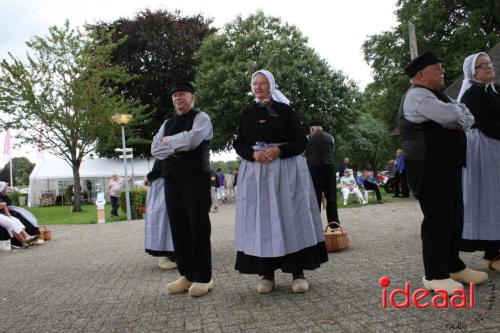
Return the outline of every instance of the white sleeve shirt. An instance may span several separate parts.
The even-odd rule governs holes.
[[[421,123],[430,120],[437,122],[445,128],[449,129],[466,131],[474,124],[474,118],[468,109],[464,104],[459,104],[454,100],[450,103],[441,102],[432,92],[425,88],[415,87],[410,90],[406,96],[403,105],[404,117],[409,121],[416,123]]]
[[[169,121],[168,120],[164,122],[159,131],[152,140],[151,150],[152,156],[157,159],[162,160],[175,153],[181,151],[189,151],[194,149],[200,145],[204,141],[213,139],[213,128],[209,116],[204,112],[199,112],[196,116],[193,122],[192,130],[184,131],[174,135],[167,137],[167,143],[163,144],[162,142],[165,124]]]

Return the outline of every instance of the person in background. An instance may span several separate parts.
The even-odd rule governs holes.
[[[153,256],[158,258],[158,266],[162,269],[172,269],[177,267],[175,259],[174,248],[165,200],[164,179],[161,177],[162,161],[155,160],[151,171],[146,176],[144,180],[144,185],[149,187],[146,199],[145,234],[145,252]]]
[[[351,168],[350,167],[350,159],[348,158],[344,158],[343,162],[340,164],[338,172],[339,182],[340,180],[340,179],[344,174],[345,169]]]
[[[310,127],[310,134],[308,137],[308,143],[304,153],[312,179],[319,208],[321,209],[321,203],[323,198],[325,198],[326,204],[326,214],[328,222],[339,222],[337,206],[337,193],[335,169],[334,163],[335,155],[335,143],[332,135],[324,131],[319,121],[312,121]],[[333,223],[330,227],[334,228]]]
[[[224,203],[226,202],[225,183],[225,177],[223,172],[221,168],[217,168],[217,172],[216,174],[218,182],[217,187],[217,197],[218,201]]]
[[[26,232],[25,227],[18,219],[12,216],[9,211],[7,202],[0,200],[0,226],[6,230],[10,237],[15,239],[20,242],[23,248],[26,248],[38,239],[38,235],[31,236]],[[6,186],[6,182],[0,182],[0,191],[4,190]]]
[[[218,206],[217,192],[218,186],[218,178],[216,173],[214,170],[210,169],[210,175],[211,195],[211,212],[214,213],[219,213]]]
[[[358,188],[351,169],[344,169],[344,175],[341,177],[340,182],[341,192],[343,200],[343,206],[346,206],[349,194],[355,194],[358,199],[361,205],[367,203],[363,197],[363,196]]]
[[[399,197],[401,192],[401,197],[405,198],[409,197],[409,191],[407,181],[407,176],[406,171],[404,154],[402,149],[396,149],[396,157],[394,167],[395,165],[394,185],[395,193],[393,197]]]
[[[421,229],[422,246],[425,275],[422,286],[429,290],[445,290],[451,294],[457,289],[463,289],[462,282],[480,284],[489,277],[486,273],[467,268],[459,256],[460,243],[463,227],[462,169],[466,160],[466,137],[464,132],[468,130],[474,122],[474,118],[465,105],[457,103],[441,91],[444,86],[444,69],[441,61],[433,52],[425,52],[412,60],[404,69],[410,80],[411,86],[401,101],[398,113],[398,122],[402,147],[405,153],[405,164],[409,182],[413,192],[419,203],[424,216]]]
[[[471,129],[467,134],[467,153],[466,166],[463,170],[464,200],[464,224],[462,238],[461,251],[484,251],[482,263],[484,267],[500,272],[500,139],[500,86],[494,83],[496,74],[492,61],[486,53],[481,52],[468,56],[464,61],[463,68],[464,78],[458,101],[465,104],[474,116],[475,122]]]
[[[237,182],[238,178],[239,168],[235,167],[237,168],[234,168],[234,182],[233,187],[234,185],[234,191],[236,195],[237,192]]]
[[[237,251],[235,268],[239,273],[261,275],[261,279],[257,284],[257,293],[271,293],[275,284],[274,274],[277,268],[292,275],[292,290],[296,293],[307,292],[309,285],[303,270],[313,270],[328,260],[323,234],[321,218],[311,178],[305,160],[302,155],[307,144],[307,138],[287,99],[276,87],[273,75],[268,70],[259,70],[252,75],[251,88],[256,100],[241,110],[237,134],[233,147],[242,160],[238,177],[238,190],[236,198],[236,213],[235,242]]]
[[[112,174],[112,178],[109,183],[108,186],[108,195],[109,195],[112,207],[111,213],[111,217],[118,216],[119,200],[120,193],[122,189],[123,185],[123,179],[117,176],[119,175],[115,174]]]
[[[380,204],[382,204],[382,198],[380,190],[377,182],[373,176],[368,174],[370,173],[366,170],[363,170],[361,174],[357,178],[356,182],[358,186],[364,188],[365,191],[371,190],[375,192],[377,201]],[[368,202],[368,197],[366,197],[364,201]]]
[[[9,189],[8,184],[4,182],[0,182],[0,202],[5,202],[10,215],[18,219],[24,226],[26,233],[31,236],[39,236],[40,232],[37,218],[33,214],[27,210],[23,208],[15,206],[12,201],[8,194]],[[33,245],[40,245],[44,244],[44,240],[39,238],[33,242]],[[14,242],[14,245],[21,245],[18,243]]]

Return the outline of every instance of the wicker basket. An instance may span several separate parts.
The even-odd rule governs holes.
[[[328,252],[339,252],[345,250],[349,248],[349,243],[348,232],[340,226],[340,224],[336,222],[330,222],[326,227],[325,225],[324,234],[325,242]],[[332,224],[339,227],[333,230],[328,227]]]
[[[45,226],[39,226],[40,236],[39,234],[39,239],[41,239],[45,241],[51,240],[51,231]]]

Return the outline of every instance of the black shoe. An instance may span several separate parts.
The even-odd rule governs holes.
[[[393,195],[393,197],[399,197],[399,195]]]
[[[400,197],[405,198],[409,198],[409,195],[403,195]]]

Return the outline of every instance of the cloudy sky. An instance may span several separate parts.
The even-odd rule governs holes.
[[[0,0],[0,59],[6,58],[8,51],[20,58],[27,50],[25,42],[35,35],[46,35],[50,25],[60,25],[68,18],[72,25],[81,25],[86,22],[91,23],[98,21],[112,21],[122,17],[130,17],[139,11],[147,8],[151,9],[180,10],[182,14],[190,15],[199,14],[213,18],[215,27],[219,28],[239,15],[246,16],[260,9],[267,15],[278,16],[283,20],[298,27],[309,40],[309,45],[335,69],[341,70],[363,88],[371,81],[371,69],[364,61],[360,46],[367,37],[390,29],[396,25],[395,10],[396,0],[334,0],[326,1],[312,0],[299,2],[276,0],[231,1],[225,0],[186,0],[182,1],[162,0],[88,0],[84,1],[60,0]],[[30,149],[26,148],[16,152],[16,155],[27,155]],[[0,147],[3,147],[3,133],[0,137]]]

